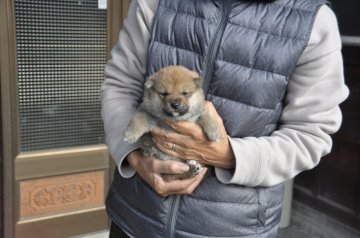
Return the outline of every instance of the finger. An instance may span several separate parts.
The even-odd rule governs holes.
[[[198,160],[199,162],[199,158],[195,155],[197,155],[197,153],[193,153],[193,149],[189,148],[187,142],[185,141],[178,142],[178,144],[161,141],[158,140],[153,138],[153,141],[156,148],[167,155],[171,157],[177,158],[183,160]]]
[[[180,194],[191,194],[201,182],[206,174],[207,168],[203,168],[198,175],[192,178],[183,180],[174,180],[169,182],[165,184],[165,187],[168,192],[165,194],[169,195],[176,194],[182,195]]]
[[[155,140],[159,143],[169,143],[172,147],[173,144],[180,145],[183,147],[185,147],[187,146],[187,142],[191,139],[189,136],[182,135],[177,133],[169,132],[165,132],[162,130],[158,128],[154,128],[151,132],[153,140],[154,142]],[[163,144],[163,147],[168,147],[164,144]]]
[[[178,161],[172,160],[162,160],[156,159],[154,158],[151,162],[151,167],[153,172],[159,174],[178,174],[187,172],[189,170],[189,166],[186,164]]]
[[[189,194],[193,193],[193,192],[199,185],[204,178],[207,172],[207,168],[203,168],[197,176],[199,178],[193,183],[186,189],[185,188],[184,194]]]
[[[183,154],[184,148],[181,144],[179,144],[163,141],[165,140],[159,140],[155,138],[153,138],[154,146],[162,152],[170,156],[177,158],[179,158],[180,155]]]
[[[189,136],[197,140],[202,140],[200,141],[206,140],[206,137],[204,133],[202,128],[199,125],[192,122],[186,121],[175,121],[177,122],[171,121],[166,121],[167,124],[180,134]]]
[[[160,146],[164,148],[166,148],[173,149],[173,145],[176,144],[170,141],[170,142],[168,141],[169,137],[166,135],[160,134],[156,132],[152,135],[152,141],[156,144],[154,145]]]
[[[156,127],[152,129],[151,132],[152,136],[155,137],[165,137],[168,133],[163,130],[159,129],[161,128]]]
[[[184,140],[184,138],[185,136],[174,132],[170,132],[162,130],[158,128],[153,128],[151,131],[152,137],[154,138],[158,138],[159,140],[168,141],[172,142],[173,144],[173,140],[178,141]]]

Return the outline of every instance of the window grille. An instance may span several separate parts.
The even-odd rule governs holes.
[[[104,143],[104,134],[100,112],[100,105],[99,90],[103,77],[104,66],[107,59],[107,21],[106,10],[98,10],[98,0],[15,0],[15,6],[18,72],[18,86],[20,129],[20,151],[30,151],[46,149],[90,145]]]

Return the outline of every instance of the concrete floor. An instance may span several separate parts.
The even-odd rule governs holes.
[[[85,235],[70,237],[73,238],[108,238],[109,236],[109,232],[108,230],[104,230],[105,231],[94,232],[96,233],[85,234]]]
[[[360,233],[332,219],[317,211],[297,202],[293,201],[292,205],[291,220],[290,226],[286,228],[280,230],[279,238],[360,238]]]
[[[286,228],[280,229],[279,238],[360,238],[360,232],[357,232],[350,228],[328,217],[323,214],[304,205],[297,202],[293,201],[292,205],[291,220],[290,226]],[[108,231],[103,231],[97,233],[82,235],[84,236],[77,236],[76,238],[108,238]]]

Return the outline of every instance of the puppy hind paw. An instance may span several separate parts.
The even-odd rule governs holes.
[[[196,176],[200,171],[202,167],[202,165],[195,160],[190,160],[186,161],[186,163],[189,167],[189,171],[187,173],[192,177]]]

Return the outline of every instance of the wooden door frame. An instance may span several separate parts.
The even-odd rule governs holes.
[[[0,100],[0,236],[2,237],[4,236],[3,231],[3,194],[4,194],[3,189],[4,175],[3,177],[4,172],[3,167],[3,157],[2,142],[3,144],[2,135],[2,129],[1,110],[1,97]],[[1,75],[1,67],[0,69],[0,77]],[[0,85],[0,93],[1,91],[1,83]]]
[[[15,26],[13,1],[0,1],[0,30],[3,34],[0,34],[0,53],[1,105],[2,138],[3,138],[2,142],[3,176],[4,181],[3,184],[4,197],[3,195],[3,218],[3,233],[4,237],[14,237],[14,226],[16,218],[14,204],[17,202],[13,200],[14,196],[14,155],[18,154],[19,149],[17,146],[18,137],[17,122],[16,109],[17,111],[17,98],[15,87],[16,89],[16,71]]]

